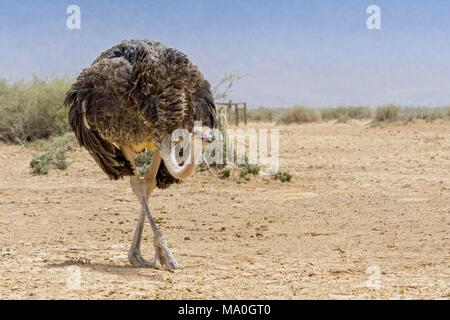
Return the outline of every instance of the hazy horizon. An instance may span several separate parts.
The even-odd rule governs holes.
[[[448,20],[450,13],[450,1],[440,0],[424,1],[414,0],[382,1],[350,0],[346,2],[329,0],[308,1],[216,0],[124,1],[52,1],[32,0],[16,1],[2,0],[0,6],[0,42],[3,46],[0,62],[0,77],[12,81],[30,78],[34,75],[45,78],[58,77],[74,77],[94,60],[99,53],[124,39],[143,38],[161,41],[186,53],[199,67],[212,84],[217,83],[226,72],[245,76],[236,83],[230,93],[230,99],[246,101],[252,106],[283,107],[297,105],[320,107],[347,105],[377,106],[391,103],[412,106],[439,106],[450,105],[450,90],[446,88],[450,80],[450,27]],[[66,26],[66,8],[73,3],[81,8],[81,30],[69,30]],[[375,4],[381,8],[381,30],[371,31],[366,28],[367,6]]]

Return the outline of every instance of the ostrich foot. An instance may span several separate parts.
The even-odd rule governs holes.
[[[128,253],[128,257],[130,262],[132,266],[139,268],[152,268],[155,266],[154,263],[152,263],[144,259],[139,251],[131,251]]]
[[[166,240],[163,234],[159,231],[155,233],[154,243],[155,249],[155,266],[158,261],[161,266],[166,268],[170,270],[175,270],[177,266],[177,263],[170,249],[168,248]]]

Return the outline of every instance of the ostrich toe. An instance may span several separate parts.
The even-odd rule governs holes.
[[[161,266],[166,268],[170,270],[175,270],[177,266],[177,263],[172,252],[171,251],[168,247],[164,235],[160,232],[158,232],[155,236],[155,242],[154,240],[155,250],[155,263],[158,262],[162,265]]]
[[[140,252],[132,251],[130,251],[128,255],[129,260],[131,264],[135,267],[140,268],[151,268],[155,267],[154,263],[148,261],[143,258]]]

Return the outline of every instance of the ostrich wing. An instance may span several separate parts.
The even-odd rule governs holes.
[[[112,179],[118,179],[123,176],[129,175],[133,175],[133,169],[130,163],[124,156],[118,147],[113,143],[114,139],[106,139],[105,136],[114,136],[114,126],[109,126],[109,130],[104,131],[105,125],[112,115],[120,109],[121,102],[120,98],[126,91],[129,87],[127,79],[131,71],[131,66],[124,60],[119,58],[112,60],[103,60],[96,64],[86,69],[82,72],[66,95],[65,104],[69,109],[69,123],[76,136],[81,146],[85,147],[97,163],[108,176]]]

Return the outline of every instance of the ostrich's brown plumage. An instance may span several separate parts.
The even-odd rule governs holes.
[[[143,40],[130,40],[121,43],[102,53],[91,66],[83,70],[66,95],[65,103],[69,108],[69,122],[80,144],[86,148],[105,173],[112,179],[117,179],[135,174],[133,165],[127,160],[120,147],[142,145],[150,142],[159,147],[175,129],[182,128],[192,130],[195,121],[201,121],[204,126],[215,128],[217,123],[216,113],[210,85],[198,69],[184,54],[173,48],[169,48],[158,42]],[[169,174],[162,161],[157,176],[157,186],[163,188],[177,181]]]

